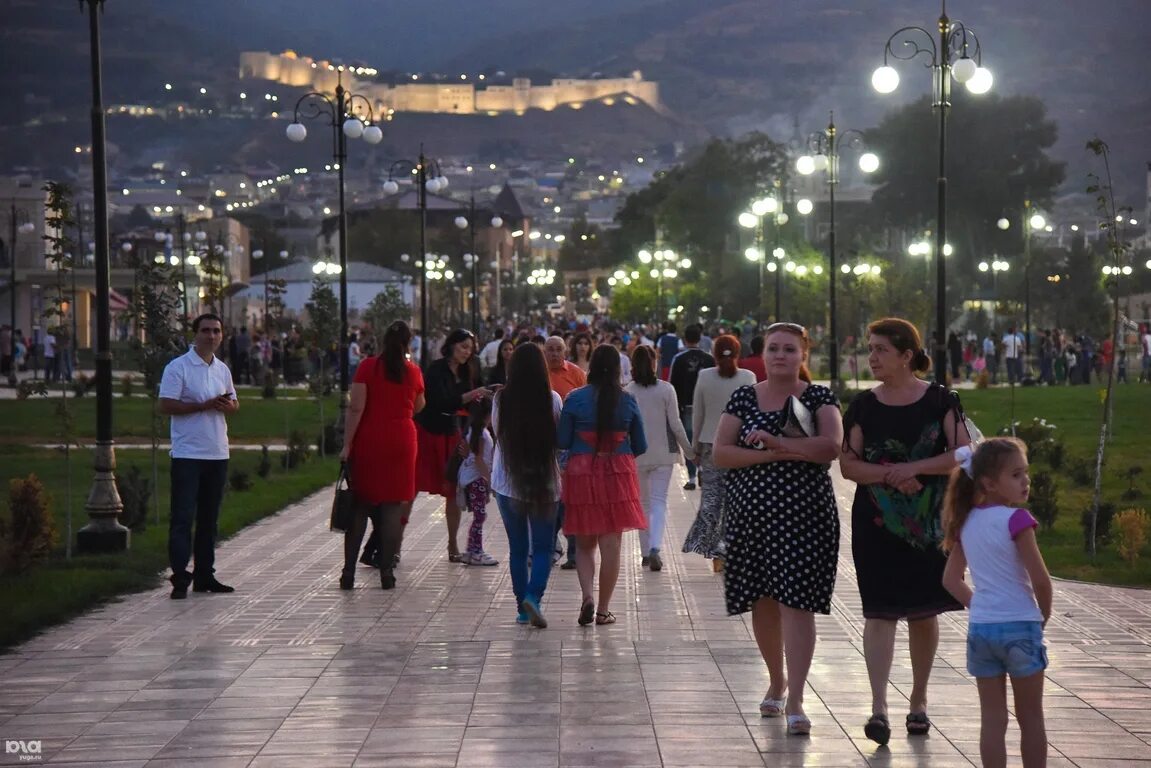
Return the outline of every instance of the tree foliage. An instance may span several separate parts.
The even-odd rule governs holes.
[[[400,290],[392,285],[386,285],[383,290],[373,298],[367,307],[361,314],[361,320],[377,334],[381,334],[386,327],[396,320],[411,321],[412,307],[406,303]]]
[[[1022,252],[1022,221],[1025,199],[1040,209],[1049,207],[1065,173],[1064,163],[1051,160],[1046,153],[1057,142],[1057,124],[1048,118],[1045,104],[1035,97],[986,95],[975,98],[956,88],[952,96],[953,107],[948,115],[948,241],[962,253],[985,255],[994,250],[1004,254]],[[867,147],[883,159],[873,181],[879,185],[872,200],[873,219],[877,224],[916,228],[932,228],[936,220],[938,164],[938,115],[926,97],[890,112],[878,127],[866,132]],[[963,260],[966,275],[971,275],[979,258]],[[995,223],[1006,215],[1012,226],[1004,233]]]

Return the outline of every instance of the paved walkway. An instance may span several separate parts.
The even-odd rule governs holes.
[[[382,592],[366,567],[353,593],[337,590],[341,538],[326,531],[326,492],[251,527],[220,547],[220,576],[240,589],[235,595],[198,595],[177,603],[159,589],[92,612],[0,657],[0,740],[39,740],[43,762],[119,766],[494,766],[544,768],[551,766],[826,766],[978,766],[978,708],[975,687],[964,671],[964,617],[946,617],[931,690],[932,735],[913,739],[897,732],[888,749],[879,749],[861,735],[870,700],[861,649],[862,624],[846,538],[833,614],[818,619],[820,639],[806,700],[814,726],[811,738],[788,737],[781,721],[760,719],[756,708],[767,681],[746,620],[725,616],[719,576],[698,556],[681,555],[671,545],[661,574],[639,570],[638,556],[626,557],[614,610],[620,623],[605,627],[577,627],[578,591],[574,571],[555,571],[544,607],[551,626],[543,631],[517,626],[507,569],[455,566],[446,561],[442,511],[421,497],[407,538],[397,591]],[[1151,603],[1148,593],[1059,582],[1048,635],[1052,662],[1046,702],[1052,766],[1122,767],[1151,764]],[[682,492],[675,481],[667,539],[680,542],[692,519],[698,494]],[[911,680],[903,630],[890,691],[894,722],[900,722]],[[490,552],[503,556],[507,545],[493,505],[488,525]],[[17,763],[20,745],[8,743],[0,761]],[[837,482],[842,506],[848,507],[851,484]],[[1014,724],[1008,746],[1018,762]],[[630,533],[625,550],[638,546]]]

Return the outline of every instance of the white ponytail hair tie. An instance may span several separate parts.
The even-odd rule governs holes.
[[[974,449],[969,445],[964,445],[955,450],[955,458],[958,464],[969,477],[973,479],[972,460]]]

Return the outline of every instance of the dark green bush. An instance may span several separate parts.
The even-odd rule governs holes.
[[[252,483],[248,472],[236,469],[230,473],[229,482],[229,487],[233,490],[239,492],[243,492],[251,489]]]
[[[305,438],[302,432],[298,430],[292,430],[290,434],[287,446],[287,450],[281,458],[282,467],[286,469],[293,469],[307,461],[311,453],[311,447]]]
[[[1048,472],[1037,472],[1032,476],[1030,489],[1029,504],[1033,515],[1038,520],[1045,530],[1051,530],[1054,526],[1058,513],[1057,483]]]
[[[1109,502],[1101,502],[1099,508],[1096,521],[1096,541],[1098,546],[1108,543],[1111,539],[1112,522],[1116,513],[1116,504]],[[1091,517],[1091,508],[1089,507],[1081,513],[1081,524],[1083,531],[1085,548],[1089,549],[1090,545]]]
[[[119,519],[122,525],[135,532],[142,532],[146,529],[148,508],[153,490],[150,479],[135,465],[131,465],[126,472],[116,473],[116,486],[123,505],[123,510]]]
[[[270,475],[271,469],[271,463],[268,445],[263,445],[261,449],[261,457],[256,472],[260,478],[266,478]]]

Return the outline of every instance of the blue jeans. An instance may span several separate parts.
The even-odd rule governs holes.
[[[530,596],[538,602],[542,601],[551,570],[556,527],[556,504],[541,516],[529,516],[520,501],[500,494],[496,494],[497,505],[503,521],[509,544],[509,567],[517,608],[526,596]],[[531,559],[530,574],[528,564],[530,541],[530,552],[536,553]]]
[[[689,442],[693,442],[693,406],[688,405],[681,408],[681,421],[686,433]],[[685,460],[689,482],[695,482],[697,474],[697,468],[695,464],[689,457],[685,456]]]
[[[170,479],[171,505],[169,531],[169,558],[174,580],[188,581],[187,569],[189,561],[194,555],[195,567],[194,581],[210,580],[214,571],[214,554],[218,521],[227,475],[229,460],[205,460],[172,458],[171,462]]]

